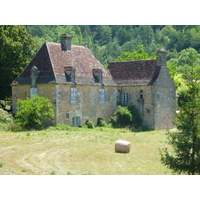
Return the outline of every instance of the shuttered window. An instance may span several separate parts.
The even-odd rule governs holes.
[[[71,102],[72,104],[76,104],[77,102],[77,88],[73,86],[72,88],[71,86]]]
[[[99,88],[99,102],[100,104],[104,104],[105,102],[105,93],[104,88]]]

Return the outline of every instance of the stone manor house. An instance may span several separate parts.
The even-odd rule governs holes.
[[[45,42],[30,62],[19,76],[12,83],[12,97],[13,113],[16,113],[17,107],[17,99],[23,99],[30,98],[34,95],[47,97],[53,105],[55,115],[51,125],[64,124],[71,126],[83,126],[88,119],[96,125],[98,118],[101,118],[107,122],[116,110],[118,105],[126,106],[132,104],[136,106],[140,113],[143,119],[143,123],[153,130],[158,129],[170,128],[174,127],[172,121],[173,116],[175,113],[175,86],[169,74],[166,64],[166,51],[162,49],[157,50],[157,60],[147,60],[120,62],[110,62],[106,70],[86,46],[71,45],[71,36],[64,33],[61,37],[61,43],[57,43]]]

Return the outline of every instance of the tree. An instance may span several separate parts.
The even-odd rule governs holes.
[[[11,83],[19,74],[24,68],[30,60],[36,49],[36,47],[33,40],[31,35],[27,34],[25,26],[20,26],[16,25],[12,26],[1,25],[0,28],[0,80],[0,99],[4,99],[11,96],[11,89],[10,85]]]
[[[168,140],[169,144],[172,145],[174,152],[169,154],[168,149],[162,149],[164,150],[159,152],[161,152],[161,162],[166,166],[171,169],[180,174],[182,173],[186,173],[194,175],[196,174],[200,174],[200,83],[199,81],[200,77],[194,66],[189,67],[191,71],[187,75],[187,83],[188,89],[186,97],[186,101],[182,103],[182,107],[180,108],[180,112],[177,116],[175,121],[177,128],[180,132],[178,133],[169,133]]]
[[[148,60],[153,59],[155,58],[155,54],[152,54],[150,57],[149,54],[144,51],[143,46],[144,45],[138,45],[137,47],[137,51],[133,50],[131,51],[133,52],[124,52],[123,51],[122,56],[119,56],[116,61],[127,61],[142,60]]]
[[[53,118],[54,117],[54,113],[52,103],[51,105],[50,100],[44,97],[37,96],[33,96],[31,99],[27,98],[28,99],[24,100],[19,99],[17,103],[18,105],[16,116],[15,115],[17,123],[18,122],[24,127],[28,129],[34,128],[37,129],[41,128],[45,123],[46,120],[49,120]]]

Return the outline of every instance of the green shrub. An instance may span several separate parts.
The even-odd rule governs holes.
[[[122,128],[126,127],[133,128],[137,128],[141,126],[142,124],[142,120],[138,111],[135,107],[136,106],[131,105],[127,107],[118,106],[118,108],[114,114],[114,115],[115,116],[111,117],[110,122],[111,123],[113,127],[118,128]]]
[[[131,126],[130,125],[132,121],[132,116],[130,112],[127,107],[118,106],[118,108],[114,114],[114,117],[111,117],[111,122],[113,126],[114,127],[118,128],[122,128],[127,126]]]
[[[16,120],[19,124],[28,129],[38,129],[45,125],[45,121],[52,119],[54,116],[53,106],[50,102],[50,100],[44,97],[37,96],[33,96],[33,98],[24,100],[19,99],[17,103],[18,104],[16,116]]]
[[[3,131],[22,131],[22,127],[20,127],[20,125],[15,122],[12,116],[12,115],[0,108],[0,130]]]
[[[8,124],[13,122],[13,119],[12,115],[0,108],[0,123],[7,123]]]
[[[87,128],[93,129],[94,127],[94,125],[92,121],[87,120],[85,124]]]
[[[97,126],[102,127],[106,127],[107,125],[105,121],[101,118],[98,118],[97,121]]]
[[[137,109],[134,105],[130,105],[129,107],[128,105],[128,110],[129,110],[132,116],[132,127],[137,128],[141,127],[142,125],[142,119],[140,115],[138,110]]]
[[[13,123],[8,124],[7,129],[8,131],[17,132],[23,131],[23,127],[19,124],[14,121]]]

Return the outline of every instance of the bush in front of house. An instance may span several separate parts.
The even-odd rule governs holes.
[[[24,100],[19,99],[17,103],[18,107],[17,106],[16,120],[20,125],[27,129],[39,129],[43,127],[46,121],[50,120],[54,117],[54,113],[53,106],[48,98],[37,96],[36,95],[31,98],[32,99],[26,98],[28,99]]]
[[[98,118],[97,121],[97,126],[100,127],[107,127],[107,125],[105,121],[101,118]]]
[[[127,107],[118,106],[118,108],[114,114],[114,115],[115,116],[111,117],[110,122],[111,123],[113,127],[118,128],[122,128],[126,127],[133,128],[137,128],[141,126],[142,126],[142,119],[138,111],[134,105],[131,105]]]
[[[0,123],[8,123],[6,124],[11,123],[13,122],[13,118],[11,114],[10,114],[6,111],[4,111],[4,110],[0,108]]]
[[[94,127],[94,125],[92,121],[87,120],[85,124],[87,128],[93,129]]]
[[[137,128],[142,127],[142,122],[143,122],[138,110],[134,105],[130,105],[127,107],[132,116],[132,127]]]

